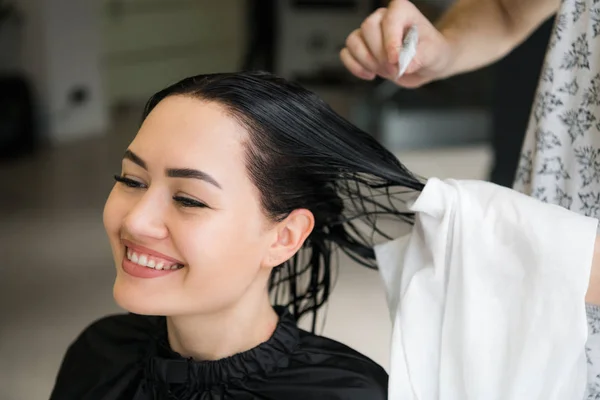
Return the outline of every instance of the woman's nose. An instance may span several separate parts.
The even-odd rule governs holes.
[[[124,222],[124,227],[132,237],[159,239],[163,239],[168,236],[168,231],[165,219],[168,205],[168,201],[162,198],[157,193],[153,193],[148,190],[134,206],[127,215]]]

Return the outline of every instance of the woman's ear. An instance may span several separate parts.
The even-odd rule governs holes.
[[[266,256],[262,266],[266,268],[273,268],[290,259],[302,246],[314,227],[314,216],[309,210],[303,209],[297,209],[292,212],[282,221],[277,224],[275,228],[276,233],[275,238]]]

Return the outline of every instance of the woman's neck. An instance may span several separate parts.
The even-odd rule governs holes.
[[[230,308],[208,315],[194,315],[167,317],[167,324],[169,344],[173,350],[185,357],[191,357],[197,360],[219,360],[251,349],[268,340],[275,330],[278,322],[278,317],[267,298],[256,307],[243,306],[241,302]]]

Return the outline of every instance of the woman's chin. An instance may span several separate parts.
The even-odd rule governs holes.
[[[113,287],[113,296],[117,305],[128,312],[140,315],[159,315],[161,316],[170,314],[168,306],[157,300],[155,295],[142,293],[138,288],[133,288],[129,285],[123,283],[117,278]]]

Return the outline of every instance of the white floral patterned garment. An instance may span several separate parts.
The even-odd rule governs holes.
[[[557,15],[533,107],[513,188],[545,202],[556,204],[578,213],[600,219],[600,0],[564,0]],[[589,366],[588,391],[585,400],[600,399],[600,308],[588,306],[587,312],[590,335],[587,344],[588,362]]]

